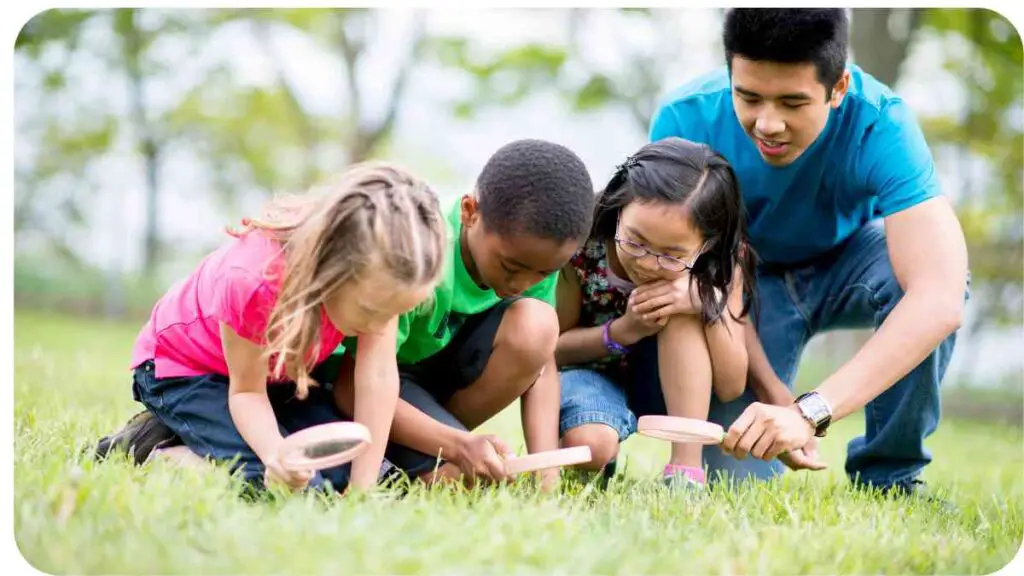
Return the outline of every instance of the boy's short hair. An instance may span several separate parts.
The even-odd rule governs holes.
[[[849,23],[845,9],[759,8],[729,10],[726,14],[723,29],[723,41],[727,63],[731,67],[733,56],[740,56],[748,60],[787,63],[812,63],[816,66],[818,79],[831,94],[831,89],[842,76],[846,64],[849,39]]]
[[[502,236],[521,234],[562,242],[586,238],[591,225],[595,198],[592,180],[582,160],[565,146],[537,139],[523,139],[503,146],[491,156],[477,179],[476,188],[479,211],[485,228]]]

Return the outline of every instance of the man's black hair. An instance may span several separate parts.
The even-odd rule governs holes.
[[[849,39],[849,21],[845,9],[761,8],[731,9],[726,13],[723,30],[723,41],[727,64],[731,67],[734,55],[753,61],[765,61],[790,64],[812,63],[816,66],[818,80],[826,87],[827,95],[831,98],[831,90],[842,76],[846,64]]]
[[[561,145],[537,139],[517,140],[500,148],[487,162],[476,182],[478,208],[485,228],[502,236],[523,234],[560,242],[585,239],[591,226],[595,196],[593,182],[582,160],[569,149]]]

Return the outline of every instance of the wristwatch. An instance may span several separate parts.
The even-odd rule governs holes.
[[[811,391],[801,395],[794,401],[803,417],[815,428],[815,437],[825,437],[832,418],[832,410],[829,404],[819,393]]]

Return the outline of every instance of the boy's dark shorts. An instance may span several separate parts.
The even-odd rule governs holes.
[[[478,380],[483,373],[490,358],[496,334],[507,309],[517,298],[503,299],[499,304],[481,313],[467,317],[461,327],[446,347],[434,355],[416,364],[399,366],[400,378],[400,397],[427,415],[448,426],[466,431],[465,426],[444,407],[456,392],[470,386]],[[386,458],[394,465],[413,478],[433,469],[441,464],[437,454],[429,455],[391,442],[387,447]]]

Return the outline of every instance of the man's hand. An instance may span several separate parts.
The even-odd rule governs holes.
[[[789,452],[779,454],[778,459],[792,470],[800,470],[804,469],[813,470],[821,470],[827,468],[827,465],[819,459],[818,449],[818,441],[816,437],[812,437],[810,441],[802,448]]]
[[[494,435],[467,434],[460,440],[458,453],[447,457],[460,469],[461,473],[474,481],[479,478],[499,482],[504,481],[507,477],[504,464],[505,457],[513,453],[506,443]]]
[[[813,438],[814,429],[808,421],[804,419],[795,406],[782,407],[753,402],[729,428],[722,444],[723,451],[743,460],[748,454],[755,458],[770,461],[784,452],[792,453],[807,446]],[[813,459],[806,454],[799,456],[791,454],[787,457],[797,466],[818,469],[813,466],[824,467],[819,463],[812,465]]]

